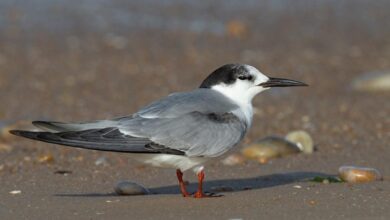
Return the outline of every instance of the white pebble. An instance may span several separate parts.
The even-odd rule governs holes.
[[[21,194],[21,190],[12,190],[14,191],[10,191],[9,193],[14,195],[18,194]]]

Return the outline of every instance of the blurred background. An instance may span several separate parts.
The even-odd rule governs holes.
[[[197,87],[206,76],[219,66],[228,63],[245,63],[255,66],[267,75],[302,80],[312,86],[306,89],[282,89],[268,92],[255,99],[257,118],[268,117],[277,117],[284,123],[254,123],[256,133],[264,134],[303,125],[300,117],[315,119],[308,128],[323,134],[319,129],[348,127],[360,135],[377,138],[377,129],[383,129],[382,123],[388,120],[389,94],[380,89],[378,93],[357,92],[353,90],[354,86],[361,90],[370,90],[361,86],[361,81],[390,69],[390,2],[386,0],[367,1],[363,0],[328,0],[196,1],[164,0],[160,1],[88,0],[79,1],[47,0],[22,1],[16,0],[0,0],[0,9],[0,113],[0,120],[49,119],[68,121],[89,120],[129,114],[153,100],[175,91],[188,90]],[[338,119],[343,114],[343,122]]]
[[[255,114],[252,128],[240,147],[268,135],[284,135],[293,130],[304,130],[312,136],[317,150],[314,154],[291,157],[262,165],[250,163],[243,167],[229,167],[229,172],[219,172],[225,169],[217,160],[207,174],[216,179],[272,174],[276,172],[311,171],[335,173],[341,164],[372,166],[382,171],[385,176],[390,172],[390,116],[390,0],[249,0],[245,1],[231,0],[200,1],[182,0],[130,0],[0,0],[0,127],[2,131],[0,138],[0,181],[4,190],[8,190],[35,187],[32,196],[44,192],[106,191],[112,189],[112,184],[119,179],[134,179],[152,187],[177,183],[171,171],[146,168],[127,160],[126,155],[64,148],[12,137],[8,133],[8,129],[21,128],[33,129],[29,124],[30,120],[84,121],[128,115],[152,101],[173,92],[191,90],[199,86],[203,79],[216,68],[227,63],[245,63],[255,66],[268,76],[290,78],[308,83],[310,87],[273,89],[258,96],[254,99]],[[66,178],[53,174],[64,169],[73,174]],[[54,198],[49,194],[46,200],[63,204],[64,198]],[[333,204],[335,199],[325,191],[322,196]],[[372,195],[372,190],[360,191]],[[46,180],[57,184],[45,184]],[[41,207],[48,205],[42,200]],[[87,184],[92,179],[96,184]]]

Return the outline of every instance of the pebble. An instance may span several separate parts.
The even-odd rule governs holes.
[[[373,168],[366,167],[346,166],[341,166],[339,169],[339,175],[342,180],[349,183],[361,183],[368,182],[384,180],[381,174],[377,169]]]
[[[242,153],[246,158],[258,160],[260,163],[268,161],[270,159],[284,156],[301,152],[301,151],[297,145],[283,138],[271,136],[272,137],[267,137],[256,142],[246,147],[242,151]]]
[[[234,153],[235,154],[232,154],[227,157],[221,161],[223,165],[230,166],[241,165],[245,162],[245,158],[242,155]]]
[[[22,193],[21,190],[15,190],[8,192],[13,195],[20,194]]]
[[[126,181],[122,181],[117,184],[114,189],[117,194],[120,195],[143,195],[150,194],[149,190],[138,184],[133,182]]]
[[[100,157],[95,161],[95,165],[98,166],[109,166],[109,163],[106,157]]]
[[[54,172],[54,174],[58,174],[66,176],[73,173],[71,172],[73,171],[65,170],[58,170]]]
[[[299,130],[290,132],[286,135],[286,139],[294,143],[300,148],[302,152],[306,154],[310,154],[313,153],[314,149],[314,145],[313,140],[309,134],[306,131],[302,130]]]
[[[40,163],[53,163],[54,161],[54,157],[50,154],[45,154],[47,155],[43,155],[37,158],[37,161]]]
[[[377,91],[390,91],[390,72],[371,72],[362,75],[355,79],[352,84],[353,89],[357,90],[358,91],[372,91],[370,92]]]

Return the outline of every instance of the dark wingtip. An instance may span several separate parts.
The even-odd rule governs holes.
[[[17,136],[22,136],[19,134],[23,131],[17,130],[10,130],[9,133]]]
[[[31,138],[34,137],[34,133],[36,132],[27,131],[19,130],[10,130],[9,133],[14,135],[27,138]]]

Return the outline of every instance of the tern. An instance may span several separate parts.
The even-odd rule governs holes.
[[[39,132],[16,130],[9,131],[14,135],[45,142],[79,148],[127,153],[133,158],[145,164],[157,167],[175,168],[181,192],[184,197],[202,198],[212,196],[203,192],[204,168],[205,162],[223,154],[238,144],[243,138],[252,124],[253,112],[252,99],[261,92],[273,87],[307,86],[307,84],[294,80],[268,77],[252,66],[244,64],[226,64],[213,71],[201,84],[199,88],[188,92],[173,93],[144,107],[132,115],[106,120],[76,123],[66,123],[50,121],[33,121],[33,125],[46,131]],[[188,193],[183,178],[183,172],[191,169],[194,171],[198,178],[198,190],[193,194]]]

